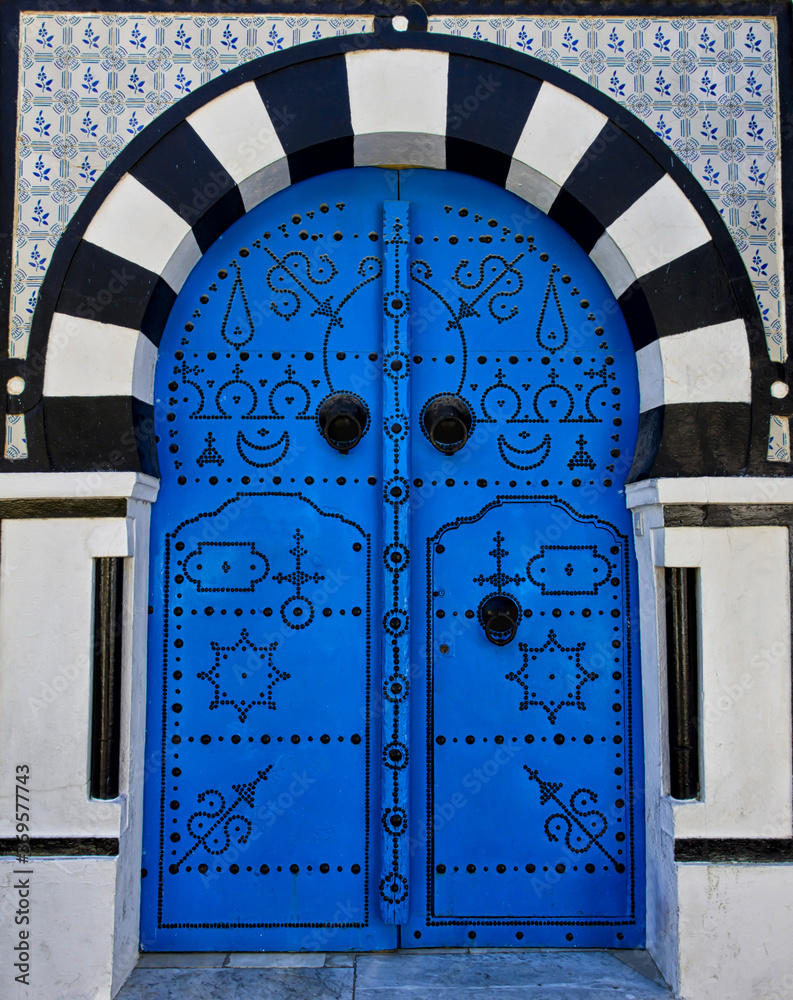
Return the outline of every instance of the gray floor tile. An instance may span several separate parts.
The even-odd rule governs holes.
[[[448,948],[440,947],[438,948],[418,948],[414,949],[406,948],[401,951],[397,951],[378,954],[392,954],[397,957],[424,956],[434,955],[455,956],[453,955],[462,956],[468,954],[473,950],[465,947],[459,948]],[[475,949],[476,953],[496,952],[501,953],[508,952],[514,950],[501,948],[495,949],[481,948],[483,949]]]
[[[609,949],[608,953],[618,960],[629,966],[660,986],[666,986],[665,982],[653,960],[646,951],[637,949],[618,949],[613,950]]]
[[[310,953],[257,952],[251,953],[238,952],[229,954],[227,966],[231,968],[319,968],[326,965],[326,957],[325,953],[314,952]]]
[[[167,968],[171,969],[190,968],[222,968],[227,962],[229,955],[225,952],[220,953],[192,952],[183,953],[175,952],[152,952],[141,954],[137,968]]]
[[[337,953],[326,953],[325,966],[329,968],[353,968],[355,963],[356,954],[351,952],[341,952]]]
[[[134,971],[117,996],[117,1000],[352,1000],[354,973],[353,968],[281,969],[139,969]]]
[[[591,990],[601,985],[612,990],[612,996],[617,995],[614,987],[643,991],[649,997],[668,997],[668,993],[648,980],[638,972],[604,952],[523,951],[479,954],[473,953],[465,957],[398,953],[386,956],[364,955],[357,960],[356,1000],[360,992],[393,990],[398,983],[402,990],[500,988],[546,987],[561,988],[584,987]]]
[[[449,987],[445,988],[415,987],[394,990],[394,995],[400,1000],[662,1000],[672,1000],[668,992],[657,992],[658,988],[650,985],[648,989],[630,989],[611,985],[597,986],[560,984],[556,985],[519,986]],[[355,989],[355,1000],[382,1000],[385,991],[379,989]]]

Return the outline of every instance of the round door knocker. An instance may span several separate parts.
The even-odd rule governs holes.
[[[498,646],[506,645],[514,639],[519,624],[521,611],[516,601],[510,596],[506,594],[493,594],[483,600],[479,608],[479,620],[483,627],[488,641]]]
[[[359,443],[366,429],[368,418],[366,408],[360,399],[352,394],[341,392],[327,397],[321,404],[318,414],[319,426],[324,438],[331,447],[343,454],[347,453]]]
[[[473,421],[471,412],[466,402],[459,397],[452,395],[440,395],[431,400],[424,409],[423,421],[426,432],[433,446],[442,453],[448,455],[456,453],[465,445],[470,435]]]

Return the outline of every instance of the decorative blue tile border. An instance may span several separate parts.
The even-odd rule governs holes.
[[[371,17],[42,14],[22,16],[18,180],[12,308],[11,355],[24,356],[35,299],[57,239],[106,164],[150,121],[180,98],[221,73],[263,55],[317,38],[371,30]],[[778,226],[775,186],[777,112],[774,20],[759,18],[503,18],[431,17],[429,30],[482,39],[523,51],[567,70],[622,103],[640,117],[686,162],[724,216],[753,281],[764,320],[771,358],[784,358],[780,268],[775,240]]]

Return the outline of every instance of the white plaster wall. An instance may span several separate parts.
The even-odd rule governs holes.
[[[665,796],[668,770],[666,726],[666,679],[665,636],[662,626],[665,613],[663,571],[654,566],[652,554],[653,532],[663,525],[663,510],[659,504],[642,507],[634,512],[634,533],[639,576],[639,599],[643,710],[644,722],[646,851],[647,948],[666,981],[674,985],[678,977],[677,932],[678,913],[674,855],[674,823],[670,801]]]
[[[707,865],[674,863],[674,838],[679,837],[791,837],[791,760],[789,544],[787,528],[663,528],[664,506],[683,503],[791,503],[793,482],[761,479],[729,480],[656,480],[633,484],[626,489],[628,506],[633,508],[639,580],[645,745],[647,844],[647,948],[667,981],[687,1000],[793,1000],[793,912],[793,865]],[[668,796],[668,737],[665,719],[667,690],[663,565],[700,567],[703,632],[701,646],[704,719],[702,734],[703,802],[680,804]]]
[[[675,837],[789,837],[793,828],[791,745],[791,668],[788,529],[782,527],[678,528],[652,529],[653,559],[656,566],[698,567],[700,571],[700,708],[701,801],[673,804]]]
[[[14,859],[2,858],[0,862],[0,971],[1,995],[6,1000],[107,1000],[110,996],[113,959],[113,912],[116,883],[117,863],[115,858],[70,858],[36,859],[21,867]],[[30,931],[30,986],[17,982],[13,947],[18,941],[19,926],[15,924],[16,891],[13,887],[20,877],[13,872],[20,867],[33,872],[20,878],[30,879],[30,924],[22,928]]]
[[[143,785],[147,769],[145,758],[145,703],[150,499],[156,495],[156,483],[145,477],[129,482],[101,476],[96,481],[70,480],[61,483],[64,495],[90,496],[141,495],[128,501],[128,518],[4,520],[0,550],[0,764],[8,774],[17,760],[31,764],[31,836],[119,837],[119,857],[65,857],[32,859],[31,931],[33,976],[30,988],[14,982],[10,947],[0,949],[0,997],[18,1000],[111,1000],[135,966],[139,951],[140,865]],[[120,763],[119,799],[105,803],[89,799],[88,779],[93,611],[93,559],[102,556],[133,556],[125,561],[123,622]],[[0,859],[0,942],[16,942],[13,881],[14,859]],[[0,800],[3,824],[0,835],[14,837],[11,802]],[[40,484],[18,479],[22,495],[41,496]]]
[[[684,864],[677,867],[680,907],[679,930],[681,995],[687,1000],[789,1000],[793,995],[793,958],[790,933],[793,928],[793,865],[726,865]]]
[[[102,802],[89,799],[89,766],[92,674],[93,560],[97,557],[130,555],[134,532],[131,518],[4,520],[0,549],[0,773],[13,774],[15,765],[26,762],[30,767],[31,835],[38,837],[117,837],[126,824],[126,796]],[[0,837],[14,836],[14,790],[11,782],[0,784]]]
[[[127,561],[124,589],[124,635],[129,638],[123,649],[121,714],[124,721],[121,735],[120,776],[121,791],[127,795],[128,809],[128,826],[121,839],[117,867],[111,996],[116,994],[136,964],[139,952],[140,879],[142,836],[143,786],[154,765],[147,767],[145,755],[145,718],[146,698],[150,503],[132,500],[128,504],[128,512],[135,522],[133,558]]]

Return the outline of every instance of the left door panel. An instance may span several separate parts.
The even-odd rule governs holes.
[[[371,567],[381,544],[381,414],[379,368],[382,333],[382,204],[396,195],[396,174],[375,169],[317,178],[280,193],[244,217],[207,251],[176,300],[160,349],[155,392],[162,488],[153,511],[143,886],[142,947],[151,950],[332,950],[394,948],[396,931],[378,920],[376,851],[379,819],[379,573]],[[315,417],[322,400],[336,393],[352,393],[366,410],[366,432],[347,455],[323,441]]]

